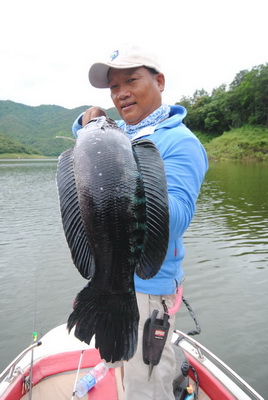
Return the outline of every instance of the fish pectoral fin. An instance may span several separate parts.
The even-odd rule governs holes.
[[[168,198],[166,178],[163,161],[154,143],[147,139],[142,139],[132,142],[132,147],[139,171],[142,178],[144,194],[146,199],[146,232],[143,252],[140,263],[136,268],[137,275],[143,279],[148,279],[153,277],[160,269],[164,261],[168,247],[169,235],[169,219]]]
[[[74,264],[82,276],[87,279],[93,277],[95,272],[95,264],[94,259],[91,253],[83,222],[81,216],[75,179],[73,164],[73,147],[65,152],[60,157],[57,172],[57,182],[63,227],[66,239],[69,246]]]

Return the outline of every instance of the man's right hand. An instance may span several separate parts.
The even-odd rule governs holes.
[[[95,106],[88,108],[85,112],[82,118],[82,125],[83,127],[91,120],[98,117],[103,116],[107,116],[104,110],[99,107]]]

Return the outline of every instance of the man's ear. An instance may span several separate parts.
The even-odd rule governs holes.
[[[161,92],[163,92],[165,87],[165,77],[163,73],[158,73],[156,77],[158,85],[159,88]]]

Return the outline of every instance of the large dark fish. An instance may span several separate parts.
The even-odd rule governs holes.
[[[139,317],[134,286],[134,272],[143,279],[149,279],[157,273],[163,263],[168,245],[169,227],[168,201],[165,175],[163,163],[158,151],[150,140],[138,140],[132,143],[122,130],[112,120],[101,117],[90,122],[80,133],[74,147],[66,151],[60,156],[57,173],[57,181],[63,227],[74,263],[83,277],[89,280],[87,286],[77,295],[74,305],[74,309],[68,320],[69,332],[75,325],[75,336],[88,344],[95,333],[95,345],[99,350],[102,358],[108,361],[129,360],[135,352],[137,343],[137,329]]]

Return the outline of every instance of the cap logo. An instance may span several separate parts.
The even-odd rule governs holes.
[[[116,58],[117,58],[119,54],[119,50],[115,50],[112,54],[110,58],[110,61],[112,61]]]

